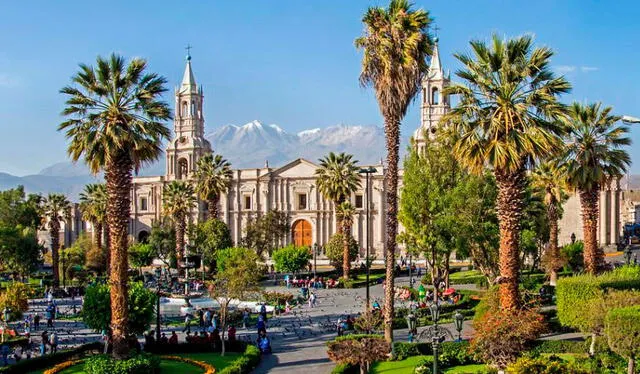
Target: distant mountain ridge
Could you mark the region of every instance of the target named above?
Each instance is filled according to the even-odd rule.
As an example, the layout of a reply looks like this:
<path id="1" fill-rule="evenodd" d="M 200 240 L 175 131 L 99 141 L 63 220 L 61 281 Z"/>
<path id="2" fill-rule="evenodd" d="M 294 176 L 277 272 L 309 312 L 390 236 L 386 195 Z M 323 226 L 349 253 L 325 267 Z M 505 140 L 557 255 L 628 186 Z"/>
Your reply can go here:
<path id="1" fill-rule="evenodd" d="M 382 128 L 375 126 L 357 126 L 340 124 L 322 128 L 314 128 L 296 133 L 288 133 L 276 124 L 266 125 L 256 120 L 241 126 L 229 124 L 217 128 L 205 135 L 212 145 L 214 152 L 221 154 L 231 162 L 233 168 L 262 168 L 268 160 L 269 167 L 278 167 L 298 158 L 305 158 L 313 162 L 331 152 L 346 152 L 352 154 L 360 164 L 377 164 L 386 155 L 384 133 Z M 93 177 L 84 163 L 59 162 L 43 169 L 38 174 L 19 177 L 0 172 L 0 189 L 12 188 L 23 184 L 28 192 L 44 193 L 55 192 L 64 193 L 75 200 L 85 184 L 102 180 L 102 176 Z M 158 160 L 139 171 L 138 176 L 165 175 L 165 158 L 162 154 Z M 404 135 L 401 141 L 401 158 L 406 152 L 409 137 L 414 131 L 407 126 L 402 128 Z M 640 175 L 632 175 L 630 181 L 630 189 L 640 189 Z M 624 189 L 627 185 L 625 177 L 621 184 Z"/>

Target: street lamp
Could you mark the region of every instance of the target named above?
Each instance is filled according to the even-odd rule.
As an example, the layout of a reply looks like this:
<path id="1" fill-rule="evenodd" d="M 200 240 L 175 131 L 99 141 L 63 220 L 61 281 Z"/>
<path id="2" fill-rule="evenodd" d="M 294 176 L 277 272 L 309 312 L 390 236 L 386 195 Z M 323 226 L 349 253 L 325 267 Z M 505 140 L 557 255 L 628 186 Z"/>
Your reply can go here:
<path id="1" fill-rule="evenodd" d="M 160 342 L 161 332 L 161 328 L 160 324 L 161 320 L 160 311 L 160 284 L 159 279 L 158 277 L 157 283 L 156 294 L 157 298 L 156 303 L 156 342 L 158 343 Z"/>
<path id="2" fill-rule="evenodd" d="M 313 274 L 314 278 L 316 278 L 317 264 L 316 260 L 318 253 L 319 246 L 316 242 L 313 246 Z"/>
<path id="3" fill-rule="evenodd" d="M 366 305 L 365 310 L 369 311 L 370 305 L 370 287 L 369 283 L 370 277 L 370 259 L 371 233 L 371 216 L 370 218 L 371 210 L 371 188 L 370 184 L 371 174 L 376 173 L 377 169 L 373 167 L 366 168 L 359 169 L 359 174 L 365 174 L 366 186 L 366 233 L 366 252 L 365 256 L 366 272 Z"/>
<path id="4" fill-rule="evenodd" d="M 438 328 L 439 312 L 440 314 L 439 306 L 437 302 L 433 302 L 429 307 L 430 312 L 434 323 L 433 329 L 433 333 L 431 337 L 432 342 L 433 358 L 434 356 L 433 365 L 433 373 L 438 373 L 438 347 L 440 342 L 441 336 L 439 333 Z"/>
<path id="5" fill-rule="evenodd" d="M 454 317 L 454 321 L 455 327 L 458 333 L 458 341 L 462 341 L 462 335 L 461 335 L 463 327 L 464 317 L 457 309 L 456 311 L 453 317 Z"/>
<path id="6" fill-rule="evenodd" d="M 631 246 L 629 245 L 627 245 L 625 250 L 624 253 L 625 260 L 627 265 L 628 265 L 631 263 L 632 253 Z"/>
<path id="7" fill-rule="evenodd" d="M 406 318 L 409 331 L 409 342 L 411 343 L 415 337 L 417 333 L 417 319 L 413 311 L 410 311 Z"/>

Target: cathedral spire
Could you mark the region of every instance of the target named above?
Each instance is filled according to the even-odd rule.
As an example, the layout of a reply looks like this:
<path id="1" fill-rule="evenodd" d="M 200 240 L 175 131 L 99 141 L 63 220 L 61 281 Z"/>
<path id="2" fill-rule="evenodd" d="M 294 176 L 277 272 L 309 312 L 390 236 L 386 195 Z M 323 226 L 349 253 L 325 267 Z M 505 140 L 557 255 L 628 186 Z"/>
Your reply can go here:
<path id="1" fill-rule="evenodd" d="M 430 79 L 444 79 L 444 73 L 442 67 L 439 53 L 438 40 L 437 36 L 434 40 L 434 46 L 430 64 L 429 71 L 428 75 Z"/>
<path id="2" fill-rule="evenodd" d="M 186 66 L 185 69 L 182 82 L 181 92 L 185 92 L 188 91 L 193 92 L 197 92 L 197 87 L 192 69 L 191 64 L 191 57 L 190 52 L 191 46 L 187 46 Z"/>

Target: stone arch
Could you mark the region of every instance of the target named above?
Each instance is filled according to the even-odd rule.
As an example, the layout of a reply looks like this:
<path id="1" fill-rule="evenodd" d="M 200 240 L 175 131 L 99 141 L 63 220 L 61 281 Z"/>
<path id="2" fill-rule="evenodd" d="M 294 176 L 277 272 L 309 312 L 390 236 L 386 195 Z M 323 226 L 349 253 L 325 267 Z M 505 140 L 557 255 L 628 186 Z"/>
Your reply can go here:
<path id="1" fill-rule="evenodd" d="M 440 104 L 440 93 L 437 87 L 434 87 L 432 90 L 431 95 L 431 99 L 432 105 L 436 105 Z"/>
<path id="2" fill-rule="evenodd" d="M 297 246 L 312 246 L 312 226 L 310 222 L 304 219 L 298 219 L 292 224 L 291 235 L 291 239 L 293 244 Z"/>
<path id="3" fill-rule="evenodd" d="M 149 232 L 145 230 L 141 230 L 138 234 L 137 237 L 137 241 L 140 243 L 144 243 L 144 244 L 148 243 L 150 233 Z"/>
<path id="4" fill-rule="evenodd" d="M 176 172 L 177 179 L 186 179 L 188 175 L 188 162 L 186 158 L 179 158 L 178 161 L 177 174 Z"/>

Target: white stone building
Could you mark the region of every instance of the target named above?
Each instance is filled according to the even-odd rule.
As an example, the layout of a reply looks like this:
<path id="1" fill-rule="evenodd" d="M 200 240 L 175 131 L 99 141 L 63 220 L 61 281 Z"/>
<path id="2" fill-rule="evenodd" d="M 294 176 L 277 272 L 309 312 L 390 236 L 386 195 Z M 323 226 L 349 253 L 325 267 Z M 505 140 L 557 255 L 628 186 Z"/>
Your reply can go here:
<path id="1" fill-rule="evenodd" d="M 221 219 L 229 225 L 234 242 L 239 242 L 248 221 L 273 209 L 287 213 L 291 227 L 291 234 L 281 240 L 285 244 L 294 243 L 300 245 L 324 245 L 336 230 L 336 220 L 332 203 L 323 198 L 316 187 L 314 174 L 318 165 L 311 161 L 298 158 L 281 167 L 271 168 L 268 164 L 261 167 L 234 170 L 230 190 L 220 198 Z M 212 151 L 211 146 L 204 136 L 203 88 L 197 86 L 191 64 L 191 59 L 188 55 L 182 83 L 175 90 L 175 106 L 174 135 L 166 148 L 166 173 L 162 176 L 133 178 L 131 216 L 129 232 L 137 240 L 144 240 L 149 234 L 153 223 L 162 218 L 162 191 L 165 184 L 174 180 L 192 180 L 196 163 L 201 156 Z M 365 192 L 366 182 L 363 174 L 361 188 L 350 198 L 357 211 L 352 230 L 363 251 L 370 236 L 372 252 L 381 260 L 384 252 L 385 210 L 384 166 L 370 165 L 378 171 L 372 175 L 370 189 Z M 423 148 L 436 131 L 440 119 L 450 108 L 450 99 L 442 94 L 443 88 L 450 84 L 450 76 L 443 71 L 437 42 L 429 71 L 422 84 L 420 107 L 421 111 L 421 126 L 412 134 L 417 148 Z M 617 243 L 629 208 L 622 208 L 624 198 L 618 182 L 602 189 L 599 238 L 601 245 L 611 248 Z M 560 245 L 569 243 L 574 232 L 578 240 L 583 237 L 579 198 L 573 195 L 565 205 L 563 218 L 560 222 Z M 68 246 L 84 230 L 91 226 L 81 222 L 76 214 L 74 220 L 65 226 L 63 241 Z M 190 218 L 193 223 L 204 218 L 205 204 L 200 202 Z M 371 230 L 369 237 L 366 232 L 367 220 L 364 207 L 370 198 L 371 210 Z"/>

